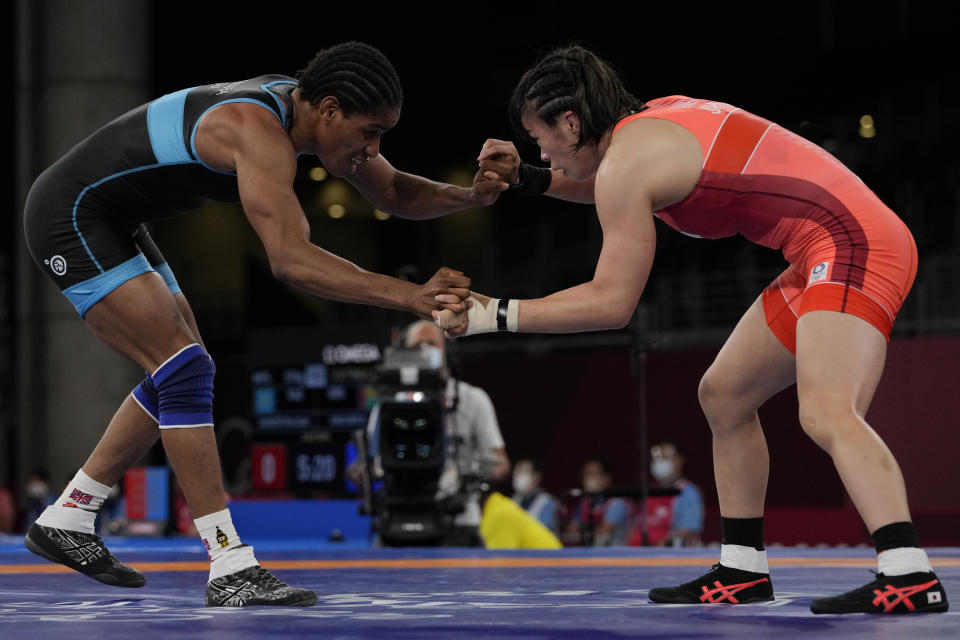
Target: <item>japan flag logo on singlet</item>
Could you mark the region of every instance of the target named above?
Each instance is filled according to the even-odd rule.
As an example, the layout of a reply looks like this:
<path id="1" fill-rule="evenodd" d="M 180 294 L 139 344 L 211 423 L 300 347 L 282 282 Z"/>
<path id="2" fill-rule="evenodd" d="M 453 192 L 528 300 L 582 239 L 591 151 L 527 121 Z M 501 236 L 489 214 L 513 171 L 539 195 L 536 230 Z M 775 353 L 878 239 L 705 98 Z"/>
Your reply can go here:
<path id="1" fill-rule="evenodd" d="M 59 255 L 54 255 L 49 260 L 45 260 L 45 264 L 49 265 L 54 274 L 61 276 L 65 275 L 67 271 L 67 265 L 65 259 Z"/>
<path id="2" fill-rule="evenodd" d="M 809 284 L 827 279 L 829 265 L 829 261 L 827 262 L 822 262 L 813 267 L 808 283 Z"/>

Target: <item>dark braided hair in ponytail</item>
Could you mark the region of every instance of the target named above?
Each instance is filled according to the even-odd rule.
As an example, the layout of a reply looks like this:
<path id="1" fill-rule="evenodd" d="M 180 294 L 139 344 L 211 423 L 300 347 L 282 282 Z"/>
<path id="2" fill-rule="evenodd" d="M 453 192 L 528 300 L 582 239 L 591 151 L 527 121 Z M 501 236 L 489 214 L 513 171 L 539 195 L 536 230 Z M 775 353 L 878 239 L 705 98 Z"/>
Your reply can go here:
<path id="1" fill-rule="evenodd" d="M 524 74 L 511 95 L 508 109 L 511 122 L 518 136 L 523 139 L 530 140 L 521 119 L 525 114 L 535 117 L 552 127 L 560 115 L 567 111 L 573 111 L 580 119 L 580 137 L 573 149 L 577 150 L 587 145 L 597 145 L 605 133 L 627 114 L 643 109 L 643 102 L 629 93 L 617 71 L 591 51 L 578 44 L 553 49 L 545 55 Z"/>
<path id="2" fill-rule="evenodd" d="M 402 106 L 403 94 L 399 78 L 394 68 L 384 54 L 374 47 L 364 43 L 352 41 L 331 46 L 318 52 L 305 69 L 298 71 L 296 75 L 303 97 L 314 106 L 327 96 L 336 96 L 345 115 L 349 116 L 355 113 L 366 115 L 376 115 L 388 109 L 398 109 Z"/>

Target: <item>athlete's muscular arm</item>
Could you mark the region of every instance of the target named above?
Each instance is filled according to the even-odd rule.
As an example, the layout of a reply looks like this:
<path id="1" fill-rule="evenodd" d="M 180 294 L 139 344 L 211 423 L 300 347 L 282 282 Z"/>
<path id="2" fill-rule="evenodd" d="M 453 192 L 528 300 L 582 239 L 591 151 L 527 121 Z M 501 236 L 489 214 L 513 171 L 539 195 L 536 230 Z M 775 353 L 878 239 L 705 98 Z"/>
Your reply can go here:
<path id="1" fill-rule="evenodd" d="M 518 181 L 518 170 L 522 161 L 513 142 L 494 139 L 488 139 L 485 143 L 478 158 L 483 175 L 490 171 L 495 171 L 506 177 L 508 174 L 503 172 L 502 168 L 506 167 L 509 171 L 509 178 L 507 182 L 515 185 Z M 591 204 L 595 203 L 594 189 L 595 183 L 595 176 L 587 179 L 578 181 L 566 176 L 560 171 L 551 171 L 551 179 L 550 186 L 544 194 L 555 198 L 572 202 Z"/>
<path id="2" fill-rule="evenodd" d="M 437 307 L 435 295 L 450 294 L 465 298 L 470 279 L 453 270 L 441 269 L 429 282 L 422 286 L 368 271 L 311 243 L 308 222 L 293 189 L 296 166 L 296 155 L 288 137 L 270 111 L 238 104 L 236 108 L 220 107 L 217 119 L 212 120 L 203 140 L 198 141 L 198 151 L 210 164 L 236 170 L 241 202 L 246 215 L 262 242 L 276 278 L 319 296 L 335 300 L 410 311 L 425 318 Z"/>
<path id="3" fill-rule="evenodd" d="M 353 175 L 345 178 L 380 210 L 402 218 L 413 219 L 426 219 L 439 217 L 459 210 L 492 204 L 501 192 L 510 187 L 498 177 L 496 173 L 491 172 L 486 175 L 478 171 L 470 188 L 432 181 L 426 178 L 396 170 L 383 156 L 379 155 L 362 164 Z"/>
<path id="4" fill-rule="evenodd" d="M 604 171 L 597 179 L 597 211 L 603 234 L 603 244 L 593 280 L 539 299 L 523 300 L 519 303 L 518 330 L 524 332 L 562 333 L 621 328 L 628 324 L 647 281 L 655 253 L 656 237 L 649 191 L 635 181 L 623 180 Z"/>
<path id="5" fill-rule="evenodd" d="M 671 123 L 659 121 L 637 121 L 624 127 L 610 147 L 596 175 L 596 202 L 598 217 L 603 230 L 603 245 L 593 280 L 543 298 L 518 301 L 517 330 L 523 332 L 561 333 L 620 328 L 628 324 L 649 276 L 655 249 L 655 230 L 652 212 L 681 201 L 693 190 L 700 176 L 702 159 L 699 145 L 688 133 Z M 452 337 L 482 331 L 496 330 L 496 324 L 489 328 L 489 298 L 471 292 L 479 304 L 469 311 L 467 323 L 448 322 L 448 335 Z M 475 320 L 482 322 L 484 327 L 470 331 L 469 325 Z"/>

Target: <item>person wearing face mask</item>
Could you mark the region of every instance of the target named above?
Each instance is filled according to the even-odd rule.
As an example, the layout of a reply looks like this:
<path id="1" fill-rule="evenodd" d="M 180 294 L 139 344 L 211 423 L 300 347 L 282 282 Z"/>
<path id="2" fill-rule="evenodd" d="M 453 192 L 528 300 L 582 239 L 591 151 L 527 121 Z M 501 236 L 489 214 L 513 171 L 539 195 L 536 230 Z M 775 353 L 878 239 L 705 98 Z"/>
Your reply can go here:
<path id="1" fill-rule="evenodd" d="M 613 473 L 612 463 L 604 457 L 598 456 L 587 460 L 583 466 L 581 474 L 582 482 L 582 496 L 573 510 L 564 534 L 564 543 L 574 545 L 611 546 L 625 546 L 629 541 L 632 504 L 624 498 L 608 496 L 606 492 L 612 487 Z"/>
<path id="2" fill-rule="evenodd" d="M 650 473 L 654 480 L 654 488 L 677 491 L 674 495 L 651 495 L 646 498 L 646 531 L 639 527 L 635 528 L 630 545 L 691 546 L 700 546 L 703 526 L 704 510 L 702 495 L 698 487 L 682 476 L 684 458 L 673 443 L 657 443 L 651 448 Z"/>
<path id="3" fill-rule="evenodd" d="M 433 322 L 422 320 L 408 325 L 402 332 L 404 347 L 422 349 L 429 361 L 440 369 L 446 381 L 445 396 L 452 401 L 453 409 L 448 415 L 446 428 L 449 448 L 446 466 L 440 478 L 439 485 L 441 496 L 451 496 L 460 492 L 464 479 L 475 478 L 493 484 L 501 483 L 509 477 L 511 467 L 492 401 L 484 390 L 455 377 L 448 360 L 447 343 L 442 330 Z M 479 533 L 482 511 L 480 490 L 470 490 L 464 510 L 454 518 L 453 528 L 444 542 L 444 546 L 483 546 L 483 541 Z M 373 459 L 372 471 L 375 478 L 382 474 L 379 461 L 379 405 L 374 405 L 368 423 L 368 453 Z M 359 479 L 361 461 L 357 461 L 348 472 L 352 479 Z"/>
<path id="4" fill-rule="evenodd" d="M 548 529 L 556 535 L 559 531 L 559 504 L 555 497 L 541 487 L 543 476 L 541 463 L 531 458 L 526 458 L 517 461 L 514 467 L 512 483 L 514 492 L 513 499 L 531 516 L 538 520 Z"/>

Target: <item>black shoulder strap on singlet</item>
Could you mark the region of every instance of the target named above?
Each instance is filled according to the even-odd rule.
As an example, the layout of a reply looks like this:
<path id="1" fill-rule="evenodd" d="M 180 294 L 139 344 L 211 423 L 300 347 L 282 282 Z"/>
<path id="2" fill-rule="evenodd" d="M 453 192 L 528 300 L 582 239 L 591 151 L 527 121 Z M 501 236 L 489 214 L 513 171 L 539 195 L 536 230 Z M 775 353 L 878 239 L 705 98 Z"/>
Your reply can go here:
<path id="1" fill-rule="evenodd" d="M 299 85 L 295 84 L 287 84 L 285 83 L 272 86 L 268 90 L 272 92 L 283 101 L 286 112 L 288 116 L 285 120 L 284 127 L 288 134 L 291 130 L 293 119 L 293 105 L 292 92 Z"/>

